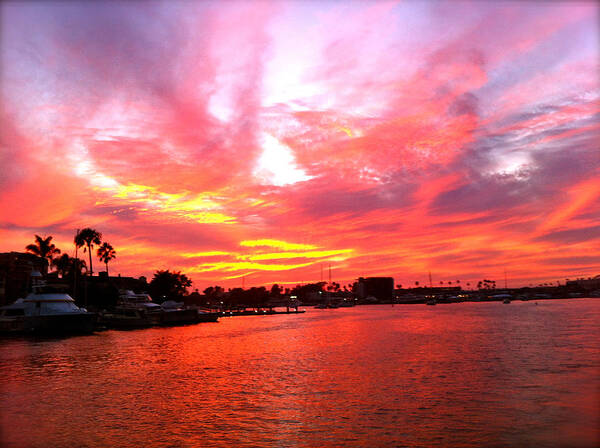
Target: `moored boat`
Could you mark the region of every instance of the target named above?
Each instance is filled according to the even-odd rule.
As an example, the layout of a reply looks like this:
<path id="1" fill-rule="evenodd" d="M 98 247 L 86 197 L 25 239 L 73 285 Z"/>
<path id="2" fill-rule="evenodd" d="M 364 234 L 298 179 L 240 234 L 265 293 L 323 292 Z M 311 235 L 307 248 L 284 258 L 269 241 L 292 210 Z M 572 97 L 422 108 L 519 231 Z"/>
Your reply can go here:
<path id="1" fill-rule="evenodd" d="M 182 302 L 166 301 L 161 304 L 162 311 L 161 322 L 162 325 L 178 325 L 195 323 L 199 322 L 198 317 L 198 311 L 193 308 L 186 308 Z"/>
<path id="2" fill-rule="evenodd" d="M 111 311 L 103 313 L 101 317 L 101 323 L 111 328 L 125 329 L 144 328 L 160 325 L 162 321 L 162 312 L 158 311 L 150 311 L 147 309 L 130 306 L 117 306 Z"/>
<path id="3" fill-rule="evenodd" d="M 117 306 L 113 309 L 102 314 L 101 318 L 101 322 L 108 327 L 123 329 L 132 328 L 142 328 L 160 325 L 163 319 L 163 310 L 161 306 L 153 302 L 149 295 L 142 293 L 135 293 L 129 290 L 125 290 L 120 292 Z"/>
<path id="4" fill-rule="evenodd" d="M 498 301 L 502 301 L 504 304 L 508 304 L 512 302 L 510 301 L 513 300 L 513 296 L 511 294 L 501 293 L 502 294 L 497 294 L 490 296 L 489 297 L 490 300 Z"/>
<path id="5" fill-rule="evenodd" d="M 73 298 L 66 293 L 52 292 L 43 292 L 35 291 L 23 299 L 19 299 L 12 304 L 0 308 L 0 332 L 7 333 L 39 333 L 52 334 L 75 333 L 92 333 L 95 327 L 97 315 L 77 306 Z"/>
<path id="6" fill-rule="evenodd" d="M 197 322 L 217 322 L 219 317 L 220 317 L 220 314 L 216 312 L 207 312 L 205 311 L 197 310 Z"/>

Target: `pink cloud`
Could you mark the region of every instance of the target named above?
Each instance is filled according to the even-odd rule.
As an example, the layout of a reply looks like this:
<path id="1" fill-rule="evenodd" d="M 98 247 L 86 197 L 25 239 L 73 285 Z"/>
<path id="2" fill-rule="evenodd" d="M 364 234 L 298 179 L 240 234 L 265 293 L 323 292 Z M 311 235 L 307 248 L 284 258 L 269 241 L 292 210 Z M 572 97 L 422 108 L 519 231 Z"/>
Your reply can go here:
<path id="1" fill-rule="evenodd" d="M 116 5 L 73 3 L 59 5 L 3 4 L 2 89 L 2 151 L 0 155 L 0 222 L 2 250 L 22 250 L 38 230 L 50 233 L 67 249 L 75 227 L 96 226 L 119 251 L 114 269 L 130 275 L 149 274 L 160 267 L 188 271 L 199 287 L 217 283 L 236 287 L 247 274 L 246 284 L 319 280 L 321 266 L 331 264 L 336 278 L 348 281 L 363 275 L 394 275 L 400 283 L 413 283 L 429 271 L 453 281 L 498 275 L 507 264 L 515 281 L 556 277 L 580 269 L 582 276 L 598 268 L 596 251 L 583 260 L 577 253 L 598 239 L 593 223 L 597 185 L 598 89 L 597 66 L 590 58 L 597 46 L 596 6 L 553 2 L 548 5 L 468 3 L 378 2 L 373 4 L 228 2 L 224 4 L 154 3 L 142 12 L 135 2 Z M 240 246 L 241 242 L 262 240 L 311 246 L 312 256 L 283 249 Z"/>

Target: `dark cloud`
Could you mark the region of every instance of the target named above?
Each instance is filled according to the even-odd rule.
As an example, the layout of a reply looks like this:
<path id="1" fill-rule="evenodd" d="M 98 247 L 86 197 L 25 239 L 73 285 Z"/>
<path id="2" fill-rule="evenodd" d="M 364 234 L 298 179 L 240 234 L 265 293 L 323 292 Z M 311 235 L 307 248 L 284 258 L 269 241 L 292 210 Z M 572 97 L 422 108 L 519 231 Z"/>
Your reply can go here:
<path id="1" fill-rule="evenodd" d="M 589 241 L 591 242 L 600 238 L 600 225 L 581 228 L 550 232 L 541 236 L 534 238 L 534 241 L 557 243 L 558 244 L 574 244 Z"/>
<path id="2" fill-rule="evenodd" d="M 470 92 L 466 92 L 455 99 L 450 105 L 448 109 L 448 114 L 452 116 L 468 115 L 479 116 L 479 101 L 476 95 Z"/>
<path id="3" fill-rule="evenodd" d="M 589 266 L 600 265 L 600 256 L 573 256 L 571 257 L 553 257 L 542 260 L 542 264 L 554 265 L 558 265 L 560 266 L 565 265 L 569 266 L 578 265 Z"/>
<path id="4" fill-rule="evenodd" d="M 43 31 L 53 45 L 46 47 L 36 46 L 35 51 L 45 47 L 50 54 L 43 54 L 45 62 L 55 61 L 56 69 L 62 72 L 66 91 L 81 88 L 88 91 L 92 86 L 96 94 L 116 88 L 136 88 L 151 94 L 156 98 L 172 98 L 178 69 L 176 61 L 185 47 L 187 29 L 159 2 L 68 2 L 59 3 L 51 2 L 31 8 L 31 19 L 39 33 Z"/>
<path id="5" fill-rule="evenodd" d="M 302 214 L 314 217 L 324 217 L 343 213 L 347 213 L 357 216 L 377 209 L 399 209 L 412 203 L 411 194 L 416 188 L 416 184 L 395 182 L 356 190 L 338 187 L 334 181 L 330 183 L 326 180 L 320 180 L 320 187 L 314 183 L 308 184 L 289 198 L 297 209 L 302 210 Z"/>
<path id="6" fill-rule="evenodd" d="M 439 214 L 443 214 L 457 212 L 477 212 L 492 211 L 500 209 L 507 211 L 521 204 L 523 197 L 527 197 L 529 186 L 526 182 L 520 180 L 512 176 L 504 175 L 491 175 L 489 176 L 482 176 L 468 184 L 446 192 L 439 194 L 434 201 L 432 205 L 432 212 Z"/>

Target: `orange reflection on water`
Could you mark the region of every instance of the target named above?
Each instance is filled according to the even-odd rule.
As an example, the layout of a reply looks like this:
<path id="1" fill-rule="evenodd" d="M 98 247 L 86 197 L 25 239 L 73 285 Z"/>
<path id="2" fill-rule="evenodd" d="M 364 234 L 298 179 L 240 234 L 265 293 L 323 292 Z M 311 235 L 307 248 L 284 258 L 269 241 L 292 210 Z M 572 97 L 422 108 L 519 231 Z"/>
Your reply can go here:
<path id="1" fill-rule="evenodd" d="M 89 336 L 55 340 L 8 339 L 0 348 L 0 382 L 4 395 L 0 427 L 3 446 L 255 446 L 466 446 L 595 446 L 598 440 L 598 374 L 600 363 L 599 328 L 600 307 L 591 299 L 574 301 L 514 302 L 508 306 L 500 303 L 470 303 L 447 305 L 366 306 L 334 310 L 310 310 L 303 315 L 222 318 L 220 323 L 133 331 L 108 331 Z"/>

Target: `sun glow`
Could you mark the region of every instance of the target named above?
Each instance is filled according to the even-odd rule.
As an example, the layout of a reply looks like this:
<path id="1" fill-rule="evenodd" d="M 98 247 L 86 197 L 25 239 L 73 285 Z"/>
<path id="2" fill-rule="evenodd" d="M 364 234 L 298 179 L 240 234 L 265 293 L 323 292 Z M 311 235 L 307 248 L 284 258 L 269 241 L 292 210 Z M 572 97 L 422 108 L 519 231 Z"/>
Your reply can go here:
<path id="1" fill-rule="evenodd" d="M 295 159 L 292 150 L 287 146 L 278 141 L 276 138 L 268 134 L 263 134 L 262 139 L 263 152 L 259 159 L 254 172 L 254 175 L 263 182 L 277 186 L 284 186 L 311 179 L 312 177 L 307 175 L 305 171 L 297 167 Z"/>

